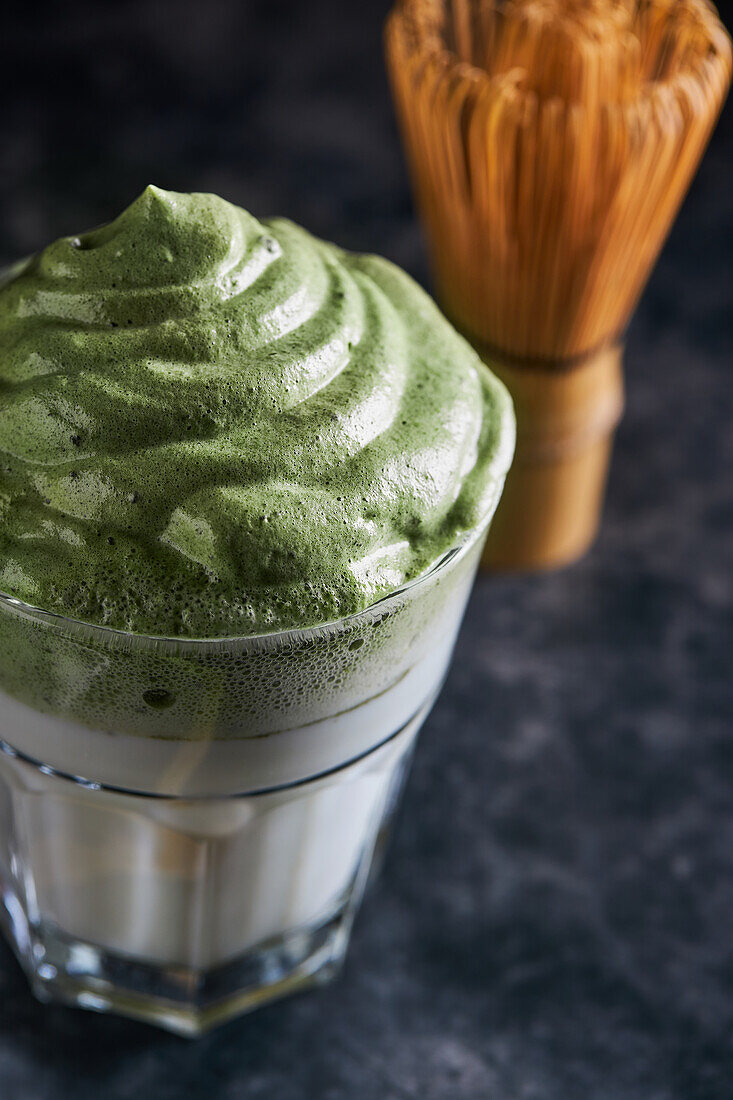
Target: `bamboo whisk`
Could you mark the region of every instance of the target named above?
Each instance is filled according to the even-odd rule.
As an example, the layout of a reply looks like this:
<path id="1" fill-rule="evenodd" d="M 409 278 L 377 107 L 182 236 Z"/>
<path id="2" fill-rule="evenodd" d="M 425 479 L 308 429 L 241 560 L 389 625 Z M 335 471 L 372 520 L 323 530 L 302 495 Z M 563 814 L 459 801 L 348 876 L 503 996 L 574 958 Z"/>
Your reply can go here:
<path id="1" fill-rule="evenodd" d="M 622 333 L 690 182 L 723 101 L 730 77 L 731 53 L 727 35 L 706 0 L 403 0 L 388 19 L 387 46 L 394 91 L 421 211 L 429 236 L 439 295 L 448 313 L 474 336 L 514 356 L 563 359 L 586 353 Z"/>
<path id="2" fill-rule="evenodd" d="M 692 178 L 727 92 L 731 73 L 731 44 L 711 4 L 704 0 L 399 0 L 386 25 L 386 49 L 394 96 L 420 213 L 426 230 L 437 295 L 448 315 L 476 345 L 512 389 L 518 416 L 518 454 L 488 542 L 489 559 L 503 565 L 553 565 L 582 553 L 595 532 L 611 433 L 622 407 L 619 341 Z"/>

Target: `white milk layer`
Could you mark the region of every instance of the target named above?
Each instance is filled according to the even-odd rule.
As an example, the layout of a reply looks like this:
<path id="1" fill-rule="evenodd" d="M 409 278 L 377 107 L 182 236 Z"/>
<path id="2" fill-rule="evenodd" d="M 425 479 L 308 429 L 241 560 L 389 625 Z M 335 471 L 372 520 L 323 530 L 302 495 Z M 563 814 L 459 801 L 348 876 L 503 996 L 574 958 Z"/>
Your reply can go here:
<path id="1" fill-rule="evenodd" d="M 143 961 L 209 969 L 282 935 L 326 921 L 347 898 L 368 860 L 404 751 L 422 723 L 444 675 L 454 638 L 448 637 L 388 690 L 343 714 L 262 738 L 203 742 L 159 740 L 94 731 L 68 720 L 42 714 L 0 693 L 0 738 L 35 764 L 5 753 L 0 758 L 0 877 L 18 894 L 30 920 L 56 929 L 71 938 Z M 87 789 L 68 778 L 69 774 L 119 789 Z M 125 792 L 165 792 L 166 798 Z"/>
<path id="2" fill-rule="evenodd" d="M 365 615 L 364 629 L 334 630 L 315 637 L 312 648 L 276 660 L 270 684 L 267 646 L 242 665 L 242 679 L 226 671 L 229 650 L 186 663 L 150 645 L 128 665 L 114 638 L 87 639 L 6 608 L 5 646 L 13 646 L 14 629 L 21 657 L 30 660 L 36 644 L 49 662 L 47 696 L 62 686 L 71 703 L 92 684 L 110 682 L 116 693 L 108 711 L 111 729 L 39 711 L 5 693 L 0 698 L 0 852 L 0 876 L 4 893 L 13 895 L 39 940 L 53 934 L 143 962 L 207 970 L 329 920 L 358 895 L 378 831 L 400 775 L 405 754 L 440 688 L 450 657 L 481 547 L 477 540 L 465 555 L 457 555 L 446 570 Z M 195 711 L 199 682 L 209 717 L 146 714 L 144 736 L 115 719 L 114 714 L 134 715 L 149 684 L 148 669 L 187 697 Z M 275 685 L 297 705 L 281 710 L 268 703 Z M 339 686 L 337 670 L 351 670 Z M 232 702 L 243 708 L 237 721 Z M 216 682 L 230 686 L 217 695 Z"/>

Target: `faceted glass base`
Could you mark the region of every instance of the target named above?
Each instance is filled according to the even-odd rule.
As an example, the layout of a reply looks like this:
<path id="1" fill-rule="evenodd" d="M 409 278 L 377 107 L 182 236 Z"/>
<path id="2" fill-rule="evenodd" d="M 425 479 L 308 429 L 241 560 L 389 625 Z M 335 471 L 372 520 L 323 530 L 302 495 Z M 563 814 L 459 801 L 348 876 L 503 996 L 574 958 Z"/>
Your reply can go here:
<path id="1" fill-rule="evenodd" d="M 100 1012 L 111 1012 L 157 1025 L 185 1037 L 196 1037 L 232 1018 L 287 995 L 328 982 L 337 974 L 347 948 L 354 906 L 347 904 L 318 926 L 288 934 L 208 971 L 176 966 L 155 965 L 115 955 L 93 945 L 75 941 L 48 927 L 30 928 L 17 897 L 8 888 L 3 888 L 0 921 L 6 936 L 27 975 L 36 996 L 43 1001 L 55 1001 Z"/>
<path id="2" fill-rule="evenodd" d="M 0 923 L 38 998 L 131 1016 L 192 1037 L 236 1015 L 334 976 L 346 951 L 351 926 L 376 856 L 380 863 L 424 709 L 381 746 L 326 775 L 275 790 L 230 798 L 162 799 L 88 784 L 23 757 L 0 740 Z"/>

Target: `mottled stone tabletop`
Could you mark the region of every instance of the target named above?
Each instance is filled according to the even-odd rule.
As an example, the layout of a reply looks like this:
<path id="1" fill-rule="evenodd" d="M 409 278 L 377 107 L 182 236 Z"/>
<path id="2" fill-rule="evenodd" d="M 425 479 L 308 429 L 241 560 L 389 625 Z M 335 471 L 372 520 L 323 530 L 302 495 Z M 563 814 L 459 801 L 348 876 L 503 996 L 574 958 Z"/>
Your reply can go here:
<path id="1" fill-rule="evenodd" d="M 583 563 L 553 575 L 479 580 L 445 691 L 426 725 L 384 873 L 359 916 L 345 972 L 336 985 L 259 1011 L 192 1044 L 134 1023 L 35 1004 L 9 951 L 0 944 L 0 1097 L 4 1100 L 256 1100 L 469 1100 L 729 1100 L 733 1092 L 733 422 L 731 293 L 733 112 L 728 110 L 628 335 L 628 408 L 618 439 L 601 537 Z M 5 84 L 0 122 L 0 259 L 21 256 L 52 238 L 108 219 L 150 181 L 172 188 L 215 190 L 261 214 L 279 211 L 350 247 L 383 252 L 426 281 L 423 249 L 413 213 L 382 69 L 380 39 L 384 0 L 246 3 L 129 0 L 115 5 L 91 1 L 57 5 L 46 18 L 29 4 L 4 25 L 0 78 Z"/>

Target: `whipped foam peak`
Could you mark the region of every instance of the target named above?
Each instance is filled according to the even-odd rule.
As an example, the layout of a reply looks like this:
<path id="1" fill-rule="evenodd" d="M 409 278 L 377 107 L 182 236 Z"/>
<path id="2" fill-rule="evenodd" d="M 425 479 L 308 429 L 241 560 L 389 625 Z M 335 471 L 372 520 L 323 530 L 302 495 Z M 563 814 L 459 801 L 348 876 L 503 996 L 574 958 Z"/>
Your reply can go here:
<path id="1" fill-rule="evenodd" d="M 413 280 L 384 259 L 346 253 L 280 218 L 261 221 L 214 195 L 173 193 L 150 187 L 115 221 L 91 232 L 58 240 L 13 273 L 0 294 L 0 589 L 36 606 L 84 620 L 141 633 L 213 637 L 316 625 L 359 610 L 427 568 L 465 532 L 483 524 L 496 503 L 513 450 L 513 417 L 506 392 Z"/>

